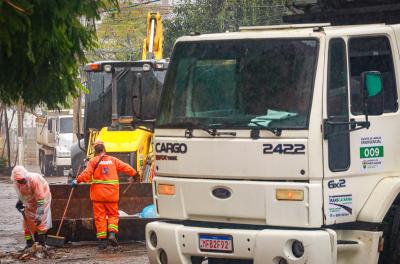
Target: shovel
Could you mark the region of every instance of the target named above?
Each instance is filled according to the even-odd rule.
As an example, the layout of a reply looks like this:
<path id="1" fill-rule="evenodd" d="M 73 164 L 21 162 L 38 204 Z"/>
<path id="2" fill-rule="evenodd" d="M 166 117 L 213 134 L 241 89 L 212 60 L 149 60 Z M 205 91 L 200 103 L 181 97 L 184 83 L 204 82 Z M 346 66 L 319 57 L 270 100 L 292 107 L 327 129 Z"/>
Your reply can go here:
<path id="1" fill-rule="evenodd" d="M 34 234 L 31 229 L 29 225 L 26 217 L 25 212 L 24 210 L 19 210 L 21 213 L 25 222 L 25 224 L 29 231 L 31 238 L 34 243 L 36 242 L 35 239 Z"/>
<path id="2" fill-rule="evenodd" d="M 34 252 L 38 251 L 38 247 L 39 247 L 36 242 L 35 239 L 34 234 L 31 229 L 29 225 L 25 214 L 25 210 L 23 209 L 21 210 L 17 210 L 20 211 L 22 215 L 25 222 L 25 224 L 29 231 L 30 235 L 31 238 L 33 242 L 32 251 L 33 252 Z"/>
<path id="3" fill-rule="evenodd" d="M 59 236 L 64 219 L 65 216 L 69 206 L 70 201 L 74 191 L 75 187 L 72 187 L 69 197 L 60 222 L 56 235 L 48 235 L 46 242 L 48 245 L 56 247 L 63 247 L 65 243 L 65 237 Z"/>

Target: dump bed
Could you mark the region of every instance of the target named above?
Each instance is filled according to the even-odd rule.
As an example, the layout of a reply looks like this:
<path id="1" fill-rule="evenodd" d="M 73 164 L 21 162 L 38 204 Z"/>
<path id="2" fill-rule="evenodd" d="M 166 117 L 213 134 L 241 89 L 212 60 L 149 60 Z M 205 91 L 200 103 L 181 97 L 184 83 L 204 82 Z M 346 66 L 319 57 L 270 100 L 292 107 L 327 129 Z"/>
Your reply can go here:
<path id="1" fill-rule="evenodd" d="M 141 218 L 133 215 L 141 212 L 144 207 L 153 203 L 152 190 L 151 183 L 141 183 L 133 184 L 124 195 L 123 193 L 129 184 L 127 183 L 120 183 L 120 196 L 119 207 L 120 213 L 119 232 L 119 240 L 124 241 L 141 240 L 145 240 L 144 232 L 146 224 L 157 219 Z M 72 197 L 60 234 L 65 237 L 67 241 L 89 241 L 96 240 L 96 233 L 93 218 L 92 202 L 89 197 L 90 184 L 82 184 L 77 186 Z M 71 188 L 68 184 L 55 184 L 49 186 L 52 194 L 52 203 L 51 207 L 52 213 L 53 227 L 48 234 L 55 234 L 59 225 Z"/>

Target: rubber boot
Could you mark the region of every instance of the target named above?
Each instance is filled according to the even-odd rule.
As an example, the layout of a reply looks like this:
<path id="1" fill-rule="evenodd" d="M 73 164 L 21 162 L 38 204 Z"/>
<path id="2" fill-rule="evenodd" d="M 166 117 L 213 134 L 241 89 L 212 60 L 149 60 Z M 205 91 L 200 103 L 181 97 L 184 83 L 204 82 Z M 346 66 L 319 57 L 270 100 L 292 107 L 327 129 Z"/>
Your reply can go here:
<path id="1" fill-rule="evenodd" d="M 100 240 L 99 238 L 98 248 L 99 250 L 103 250 L 107 248 L 108 244 L 108 243 L 107 239 L 103 238 L 101 238 Z"/>
<path id="2" fill-rule="evenodd" d="M 113 232 L 110 232 L 109 235 L 108 240 L 109 238 L 109 241 L 112 246 L 116 247 L 118 246 L 118 242 L 116 236 L 117 235 Z"/>
<path id="3" fill-rule="evenodd" d="M 39 244 L 40 245 L 44 247 L 46 246 L 46 234 L 38 234 L 38 240 L 37 240 Z"/>
<path id="4" fill-rule="evenodd" d="M 27 241 L 26 239 L 26 245 L 24 249 L 25 250 L 30 249 L 33 245 L 33 240 L 32 239 L 28 239 Z"/>

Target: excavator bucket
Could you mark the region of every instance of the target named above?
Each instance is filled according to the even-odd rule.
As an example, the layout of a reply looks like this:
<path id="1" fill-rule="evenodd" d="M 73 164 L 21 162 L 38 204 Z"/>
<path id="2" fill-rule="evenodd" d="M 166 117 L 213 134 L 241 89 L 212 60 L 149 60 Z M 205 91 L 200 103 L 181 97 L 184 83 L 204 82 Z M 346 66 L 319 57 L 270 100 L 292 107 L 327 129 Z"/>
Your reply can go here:
<path id="1" fill-rule="evenodd" d="M 145 240 L 145 225 L 150 222 L 158 219 L 155 218 L 140 218 L 138 215 L 143 208 L 153 203 L 152 190 L 151 183 L 138 183 L 132 184 L 124 194 L 124 192 L 129 184 L 127 183 L 120 183 L 120 194 L 119 209 L 120 213 L 119 230 L 119 241 L 140 241 Z M 96 241 L 96 232 L 93 219 L 92 203 L 89 194 L 90 184 L 81 184 L 77 186 L 73 195 L 61 229 L 60 236 L 65 237 L 65 242 L 92 241 Z M 65 184 L 55 184 L 49 186 L 52 194 L 52 206 L 51 204 L 53 227 L 49 232 L 50 236 L 55 234 L 60 223 L 65 206 L 66 206 L 70 190 L 69 186 Z"/>

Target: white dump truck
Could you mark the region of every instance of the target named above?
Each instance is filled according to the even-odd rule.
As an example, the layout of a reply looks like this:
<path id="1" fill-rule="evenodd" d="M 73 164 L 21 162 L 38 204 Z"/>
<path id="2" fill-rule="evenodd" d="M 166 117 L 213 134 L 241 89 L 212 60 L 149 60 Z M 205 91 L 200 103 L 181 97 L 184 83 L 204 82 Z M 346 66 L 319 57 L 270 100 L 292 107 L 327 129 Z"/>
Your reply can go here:
<path id="1" fill-rule="evenodd" d="M 146 228 L 147 249 L 150 263 L 173 264 L 179 263 L 292 264 L 309 263 L 313 264 L 344 263 L 351 264 L 400 263 L 400 118 L 398 95 L 400 91 L 400 25 L 375 24 L 352 26 L 332 26 L 328 24 L 298 24 L 264 27 L 241 28 L 241 32 L 186 36 L 178 39 L 175 45 L 165 82 L 160 111 L 155 128 L 156 175 L 153 186 L 157 214 L 164 220 L 148 224 Z"/>
<path id="2" fill-rule="evenodd" d="M 48 112 L 47 116 L 43 117 L 39 117 L 36 119 L 37 131 L 37 142 L 39 146 L 39 163 L 42 174 L 46 176 L 54 175 L 63 176 L 68 175 L 69 170 L 71 167 L 71 153 L 70 151 L 73 140 L 73 122 L 72 111 L 55 111 Z"/>

